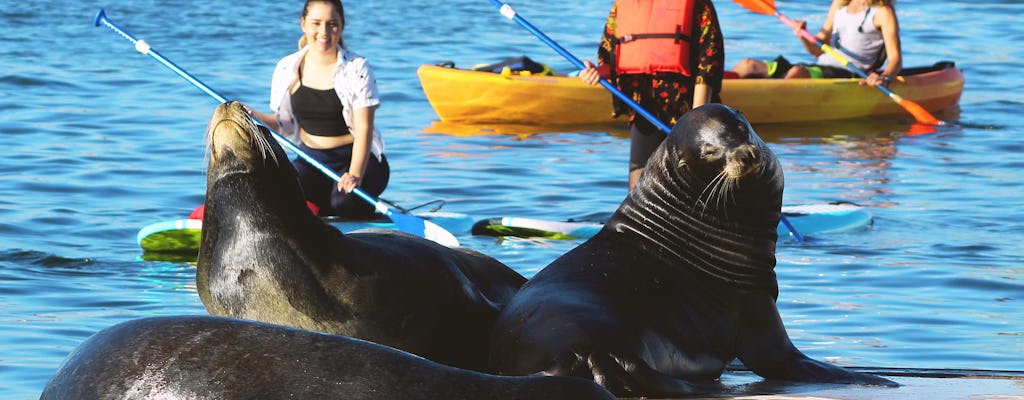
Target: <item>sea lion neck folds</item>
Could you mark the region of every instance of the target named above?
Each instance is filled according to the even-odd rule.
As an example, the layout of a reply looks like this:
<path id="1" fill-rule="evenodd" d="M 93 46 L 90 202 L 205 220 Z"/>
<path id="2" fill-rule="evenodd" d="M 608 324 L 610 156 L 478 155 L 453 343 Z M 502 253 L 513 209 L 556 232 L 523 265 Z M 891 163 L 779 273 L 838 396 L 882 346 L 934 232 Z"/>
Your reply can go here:
<path id="1" fill-rule="evenodd" d="M 790 342 L 775 305 L 778 289 L 774 270 L 776 229 L 780 217 L 783 177 L 778 161 L 738 111 L 714 103 L 689 111 L 654 153 L 637 184 L 601 232 L 543 268 L 519 290 L 497 318 L 491 341 L 491 368 L 500 374 L 527 375 L 536 373 L 577 376 L 594 380 L 621 397 L 681 396 L 720 391 L 716 381 L 730 362 L 737 358 L 753 371 L 765 378 L 799 381 L 895 385 L 884 378 L 858 373 L 806 357 Z"/>

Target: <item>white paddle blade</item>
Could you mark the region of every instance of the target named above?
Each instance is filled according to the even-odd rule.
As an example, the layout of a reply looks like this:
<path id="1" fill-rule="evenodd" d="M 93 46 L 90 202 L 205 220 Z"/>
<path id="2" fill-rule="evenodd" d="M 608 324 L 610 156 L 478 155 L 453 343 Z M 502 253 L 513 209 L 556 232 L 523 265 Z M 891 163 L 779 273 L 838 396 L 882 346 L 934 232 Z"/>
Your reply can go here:
<path id="1" fill-rule="evenodd" d="M 385 215 L 389 217 L 395 224 L 397 230 L 425 238 L 448 247 L 458 247 L 459 243 L 455 236 L 445 229 L 436 224 L 413 215 L 406 214 L 390 208 L 382 202 L 377 202 L 378 207 L 382 207 L 386 208 Z"/>
<path id="2" fill-rule="evenodd" d="M 459 247 L 460 243 L 454 235 L 440 226 L 429 221 L 424 221 L 424 233 L 423 237 L 427 239 L 448 247 Z"/>

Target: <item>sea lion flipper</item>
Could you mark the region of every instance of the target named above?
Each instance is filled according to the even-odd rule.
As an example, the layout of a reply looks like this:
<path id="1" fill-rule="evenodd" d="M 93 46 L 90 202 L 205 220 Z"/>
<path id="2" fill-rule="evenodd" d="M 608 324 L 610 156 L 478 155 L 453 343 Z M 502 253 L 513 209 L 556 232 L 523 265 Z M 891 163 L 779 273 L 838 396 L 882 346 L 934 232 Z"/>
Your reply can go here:
<path id="1" fill-rule="evenodd" d="M 842 367 L 810 358 L 800 353 L 800 357 L 789 359 L 780 364 L 772 366 L 768 374 L 752 369 L 756 373 L 767 378 L 805 382 L 819 382 L 896 387 L 901 386 L 897 383 L 875 375 L 855 372 Z"/>
<path id="2" fill-rule="evenodd" d="M 854 372 L 832 364 L 812 359 L 799 351 L 789 338 L 774 302 L 770 302 L 765 299 L 749 298 L 745 308 L 754 312 L 747 313 L 745 318 L 737 356 L 744 365 L 763 378 L 807 382 L 821 382 L 874 385 L 896 387 L 897 383 L 874 375 Z"/>
<path id="3" fill-rule="evenodd" d="M 606 353 L 595 352 L 588 357 L 587 363 L 596 382 L 614 392 L 623 392 L 644 393 L 651 396 L 675 397 L 706 393 L 708 392 L 687 381 L 669 376 L 653 369 L 644 361 L 633 356 L 614 355 Z"/>

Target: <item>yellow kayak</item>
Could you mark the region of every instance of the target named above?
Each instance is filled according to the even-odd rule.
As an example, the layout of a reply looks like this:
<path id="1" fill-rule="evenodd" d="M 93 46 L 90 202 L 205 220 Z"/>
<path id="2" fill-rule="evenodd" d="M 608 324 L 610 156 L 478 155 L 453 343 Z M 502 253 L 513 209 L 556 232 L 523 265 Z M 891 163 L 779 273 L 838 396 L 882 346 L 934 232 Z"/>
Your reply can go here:
<path id="1" fill-rule="evenodd" d="M 626 116 L 612 118 L 612 96 L 601 86 L 591 86 L 574 77 L 499 73 L 469 70 L 433 65 L 422 65 L 417 72 L 424 92 L 429 102 L 442 121 L 465 123 L 536 124 L 550 125 L 625 122 Z M 800 122 L 855 118 L 869 116 L 906 114 L 905 110 L 877 89 L 859 84 L 860 78 L 845 79 L 725 79 L 721 95 L 723 103 L 739 109 L 753 123 Z M 958 103 L 965 83 L 962 72 L 950 62 L 941 62 L 932 67 L 906 69 L 901 77 L 889 88 L 904 98 L 915 102 L 933 113 L 953 107 Z"/>

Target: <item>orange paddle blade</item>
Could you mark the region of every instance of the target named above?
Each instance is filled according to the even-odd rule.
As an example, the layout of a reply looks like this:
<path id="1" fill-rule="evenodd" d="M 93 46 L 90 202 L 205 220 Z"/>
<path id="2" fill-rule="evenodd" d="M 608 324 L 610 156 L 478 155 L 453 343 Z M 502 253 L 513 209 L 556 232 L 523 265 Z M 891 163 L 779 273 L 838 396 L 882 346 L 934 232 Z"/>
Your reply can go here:
<path id="1" fill-rule="evenodd" d="M 733 0 L 738 4 L 747 9 L 760 14 L 772 15 L 776 14 L 777 10 L 773 0 Z"/>
<path id="2" fill-rule="evenodd" d="M 917 136 L 922 135 L 933 134 L 937 132 L 936 126 L 932 124 L 913 123 L 905 134 L 907 136 Z"/>
<path id="3" fill-rule="evenodd" d="M 915 117 L 918 123 L 936 125 L 943 125 L 944 123 L 933 116 L 921 106 L 915 102 L 901 98 L 898 104 Z"/>

